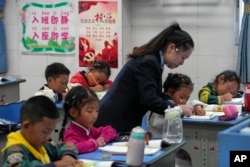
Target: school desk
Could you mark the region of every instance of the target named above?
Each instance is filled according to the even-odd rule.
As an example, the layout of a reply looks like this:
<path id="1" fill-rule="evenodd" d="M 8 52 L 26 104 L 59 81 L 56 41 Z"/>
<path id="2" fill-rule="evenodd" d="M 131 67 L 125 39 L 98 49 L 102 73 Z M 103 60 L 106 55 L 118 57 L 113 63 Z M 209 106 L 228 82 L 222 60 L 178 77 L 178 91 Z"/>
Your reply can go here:
<path id="1" fill-rule="evenodd" d="M 178 151 L 185 143 L 185 141 L 182 141 L 182 142 L 178 144 L 174 144 L 164 148 L 158 151 L 152 155 L 145 155 L 143 160 L 143 164 L 142 167 L 165 167 L 163 166 L 171 167 L 175 167 L 175 155 Z M 78 157 L 78 159 L 84 159 L 100 161 L 116 161 L 125 162 L 126 160 L 126 155 L 109 154 L 99 150 L 96 150 L 96 151 L 88 153 L 80 154 Z"/>
<path id="2" fill-rule="evenodd" d="M 218 148 L 219 154 L 218 158 L 219 160 L 218 164 L 219 163 L 218 167 L 223 167 L 230 166 L 230 151 L 240 151 L 235 153 L 241 157 L 242 154 L 239 153 L 241 151 L 247 151 L 247 153 L 242 153 L 247 156 L 247 159 L 242 160 L 242 162 L 237 161 L 233 164 L 235 157 L 233 156 L 233 152 L 231 152 L 231 158 L 232 166 L 243 166 L 243 162 L 245 166 L 249 166 L 249 158 L 250 146 L 249 142 L 250 138 L 250 130 L 249 132 L 250 119 L 248 119 L 244 121 L 223 131 L 219 133 L 218 137 L 218 141 L 219 149 Z"/>
<path id="3" fill-rule="evenodd" d="M 16 102 L 20 100 L 20 88 L 19 84 L 26 81 L 27 80 L 23 79 L 12 77 L 6 77 L 7 80 L 5 81 L 0 80 L 0 103 L 3 104 L 3 103 L 5 104 L 11 102 Z"/>
<path id="4" fill-rule="evenodd" d="M 242 112 L 242 114 L 237 117 L 238 118 L 233 120 L 227 121 L 219 121 L 217 117 L 212 118 L 214 119 L 208 120 L 184 118 L 183 119 L 183 131 L 184 139 L 186 142 L 182 149 L 186 151 L 188 151 L 187 152 L 191 158 L 192 163 L 192 167 L 217 167 L 218 165 L 218 133 L 247 119 L 250 118 L 250 114 L 246 113 L 247 112 Z"/>

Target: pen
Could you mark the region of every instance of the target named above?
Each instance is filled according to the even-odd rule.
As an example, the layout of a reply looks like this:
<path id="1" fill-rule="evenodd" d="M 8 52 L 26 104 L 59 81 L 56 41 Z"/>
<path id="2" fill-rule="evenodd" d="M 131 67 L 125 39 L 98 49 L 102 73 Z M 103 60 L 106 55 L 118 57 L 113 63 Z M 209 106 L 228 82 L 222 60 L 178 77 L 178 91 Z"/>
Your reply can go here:
<path id="1" fill-rule="evenodd" d="M 209 117 L 210 119 L 213 118 L 214 114 L 210 114 Z"/>
<path id="2" fill-rule="evenodd" d="M 89 73 L 92 79 L 97 86 L 98 84 L 98 83 L 92 73 Z"/>

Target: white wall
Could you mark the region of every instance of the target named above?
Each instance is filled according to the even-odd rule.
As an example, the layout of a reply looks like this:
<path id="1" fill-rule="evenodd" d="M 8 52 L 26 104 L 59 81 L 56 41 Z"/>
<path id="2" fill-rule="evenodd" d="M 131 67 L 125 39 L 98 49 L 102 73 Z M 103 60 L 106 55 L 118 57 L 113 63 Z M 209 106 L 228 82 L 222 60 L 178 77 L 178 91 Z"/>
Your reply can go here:
<path id="1" fill-rule="evenodd" d="M 119 50 L 124 62 L 127 55 L 133 47 L 143 44 L 149 40 L 163 29 L 174 21 L 178 21 L 181 27 L 190 33 L 195 42 L 195 49 L 191 57 L 186 61 L 182 67 L 172 70 L 165 68 L 163 77 L 164 79 L 168 72 L 181 72 L 190 76 L 195 84 L 195 89 L 191 98 L 197 98 L 198 90 L 209 81 L 210 81 L 221 71 L 227 69 L 235 69 L 237 58 L 237 48 L 234 44 L 234 39 L 235 1 L 221 0 L 130 0 L 123 1 L 120 7 L 122 18 L 122 24 L 119 28 L 122 35 L 119 42 L 122 46 Z M 79 70 L 77 56 L 35 55 L 21 55 L 18 45 L 20 40 L 19 15 L 18 1 L 12 0 L 6 0 L 5 12 L 5 24 L 7 40 L 7 44 L 8 62 L 9 70 L 7 75 L 19 76 L 28 80 L 21 84 L 21 99 L 25 99 L 31 96 L 45 83 L 44 72 L 47 65 L 55 61 L 62 62 L 70 69 L 72 74 Z M 119 70 L 113 68 L 111 79 L 114 79 Z M 48 3 L 47 0 L 40 0 L 41 3 Z M 60 0 L 50 0 L 49 2 L 57 2 Z M 121 60 L 118 65 L 122 65 Z M 77 4 L 77 1 L 71 1 Z"/>

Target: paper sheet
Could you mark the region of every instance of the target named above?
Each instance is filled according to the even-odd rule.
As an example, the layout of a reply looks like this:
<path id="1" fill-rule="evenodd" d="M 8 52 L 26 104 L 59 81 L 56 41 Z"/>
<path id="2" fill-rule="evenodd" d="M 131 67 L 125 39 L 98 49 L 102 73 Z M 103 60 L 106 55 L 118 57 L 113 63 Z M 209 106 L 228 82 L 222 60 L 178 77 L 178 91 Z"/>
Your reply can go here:
<path id="1" fill-rule="evenodd" d="M 189 117 L 185 117 L 185 118 L 194 119 L 203 119 L 207 120 L 215 118 L 213 117 L 224 115 L 224 112 L 218 112 L 206 111 L 206 115 L 203 116 L 193 115 Z"/>
<path id="2" fill-rule="evenodd" d="M 100 150 L 112 153 L 113 154 L 126 154 L 128 150 L 128 147 L 126 146 L 120 146 L 112 145 L 108 145 L 106 146 L 97 148 Z M 159 148 L 153 148 L 145 147 L 144 151 L 144 155 L 151 155 L 155 153 L 161 149 Z"/>
<path id="3" fill-rule="evenodd" d="M 84 164 L 84 166 L 82 167 L 111 167 L 113 163 L 113 161 L 97 161 L 85 159 L 79 159 L 80 162 L 81 160 Z"/>
<path id="4" fill-rule="evenodd" d="M 221 103 L 223 104 L 242 104 L 244 100 L 244 97 L 240 97 L 242 98 L 234 98 L 230 101 L 225 101 Z"/>

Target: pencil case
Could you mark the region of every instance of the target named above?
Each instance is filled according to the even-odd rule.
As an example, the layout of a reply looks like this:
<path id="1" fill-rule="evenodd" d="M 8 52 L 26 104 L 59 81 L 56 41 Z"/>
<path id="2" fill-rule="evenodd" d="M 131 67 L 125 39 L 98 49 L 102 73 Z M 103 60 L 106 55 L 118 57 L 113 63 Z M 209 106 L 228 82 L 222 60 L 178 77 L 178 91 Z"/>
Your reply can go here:
<path id="1" fill-rule="evenodd" d="M 223 116 L 219 116 L 218 119 L 221 120 L 225 121 L 230 120 L 236 119 L 238 116 L 238 110 L 236 106 L 234 105 L 225 105 L 224 107 L 223 105 L 223 110 L 224 114 Z"/>

